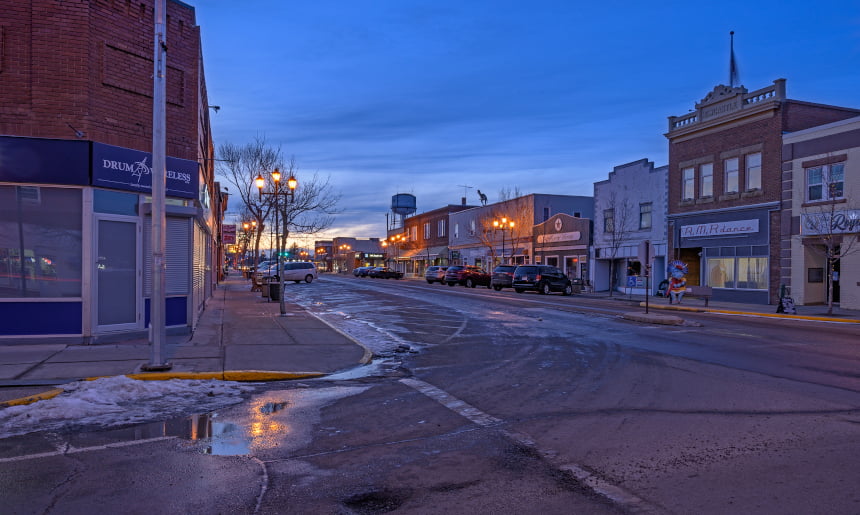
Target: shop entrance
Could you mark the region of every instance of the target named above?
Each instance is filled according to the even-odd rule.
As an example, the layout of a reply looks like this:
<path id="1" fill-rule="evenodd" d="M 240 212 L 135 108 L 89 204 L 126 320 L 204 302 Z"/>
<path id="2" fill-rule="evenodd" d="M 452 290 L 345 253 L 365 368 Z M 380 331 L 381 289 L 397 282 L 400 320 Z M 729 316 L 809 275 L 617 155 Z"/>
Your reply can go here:
<path id="1" fill-rule="evenodd" d="M 97 332 L 106 332 L 137 329 L 139 320 L 138 261 L 138 226 L 136 218 L 116 217 L 96 217 L 96 260 L 94 273 L 96 294 L 95 313 Z"/>

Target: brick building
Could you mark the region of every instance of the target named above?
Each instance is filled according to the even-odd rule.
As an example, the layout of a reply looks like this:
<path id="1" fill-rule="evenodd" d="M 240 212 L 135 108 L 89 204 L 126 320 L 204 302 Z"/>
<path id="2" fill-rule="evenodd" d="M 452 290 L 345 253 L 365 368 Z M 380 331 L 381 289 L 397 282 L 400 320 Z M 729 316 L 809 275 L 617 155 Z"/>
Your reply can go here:
<path id="1" fill-rule="evenodd" d="M 668 219 L 669 260 L 680 259 L 689 265 L 688 285 L 706 285 L 714 287 L 714 299 L 765 304 L 775 302 L 779 297 L 782 190 L 782 135 L 859 115 L 859 110 L 791 100 L 786 97 L 785 79 L 778 79 L 770 86 L 750 92 L 744 87 L 717 86 L 689 114 L 669 117 L 669 130 L 665 135 L 669 141 Z"/>
<path id="2" fill-rule="evenodd" d="M 403 219 L 402 225 L 388 230 L 388 236 L 386 241 L 387 257 L 396 268 L 408 274 L 423 276 L 427 267 L 437 265 L 450 265 L 449 247 L 450 229 L 449 216 L 454 213 L 473 208 L 475 206 L 449 204 L 449 205 Z"/>
<path id="3" fill-rule="evenodd" d="M 0 336 L 79 336 L 90 342 L 111 332 L 144 331 L 148 324 L 151 268 L 151 194 L 154 15 L 154 1 L 120 2 L 105 0 L 3 0 L 0 24 L 0 273 L 0 316 L 3 320 Z M 220 223 L 226 200 L 213 178 L 213 150 L 199 31 L 192 6 L 168 0 L 166 16 L 167 68 L 166 72 L 167 236 L 167 325 L 176 328 L 193 327 L 220 274 Z"/>

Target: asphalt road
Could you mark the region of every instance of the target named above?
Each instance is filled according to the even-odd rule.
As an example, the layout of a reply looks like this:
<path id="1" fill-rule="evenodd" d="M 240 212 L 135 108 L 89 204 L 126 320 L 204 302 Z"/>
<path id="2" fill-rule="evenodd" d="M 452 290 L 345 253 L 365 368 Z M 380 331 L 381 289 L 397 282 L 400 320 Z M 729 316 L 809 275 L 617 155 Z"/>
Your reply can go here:
<path id="1" fill-rule="evenodd" d="M 685 313 L 686 326 L 650 326 L 624 320 L 618 314 L 634 309 L 629 303 L 432 285 L 416 282 L 326 276 L 309 287 L 287 288 L 285 294 L 373 349 L 378 359 L 366 368 L 323 380 L 263 385 L 245 402 L 217 413 L 113 431 L 30 435 L 5 443 L 6 457 L 0 458 L 0 484 L 9 513 L 151 512 L 178 513 L 639 513 L 858 513 L 860 507 L 860 354 L 856 325 Z"/>

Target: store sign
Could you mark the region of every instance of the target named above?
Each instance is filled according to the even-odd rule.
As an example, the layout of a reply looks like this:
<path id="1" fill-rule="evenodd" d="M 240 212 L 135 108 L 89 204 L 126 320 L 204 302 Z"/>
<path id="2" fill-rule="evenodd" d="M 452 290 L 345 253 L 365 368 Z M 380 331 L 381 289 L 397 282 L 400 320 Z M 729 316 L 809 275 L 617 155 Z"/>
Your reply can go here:
<path id="1" fill-rule="evenodd" d="M 694 238 L 716 236 L 731 236 L 739 234 L 755 233 L 759 232 L 759 219 L 753 219 L 751 220 L 742 220 L 736 221 L 718 222 L 685 226 L 681 226 L 680 236 L 683 238 Z"/>
<path id="2" fill-rule="evenodd" d="M 538 244 L 553 243 L 569 241 L 577 241 L 581 239 L 581 231 L 574 231 L 572 232 L 568 232 L 555 234 L 539 235 L 537 236 L 537 240 Z"/>
<path id="3" fill-rule="evenodd" d="M 222 244 L 236 244 L 236 225 L 222 225 Z"/>
<path id="4" fill-rule="evenodd" d="M 379 253 L 364 253 L 364 258 L 370 259 L 374 259 L 375 258 L 379 259 L 383 258 L 383 254 Z"/>
<path id="5" fill-rule="evenodd" d="M 816 235 L 839 234 L 856 233 L 860 232 L 860 210 L 847 210 L 831 213 L 804 213 L 801 215 L 802 235 Z"/>
<path id="6" fill-rule="evenodd" d="M 93 143 L 92 181 L 94 186 L 100 186 L 109 188 L 151 193 L 152 179 L 152 157 L 150 153 L 98 143 Z M 195 161 L 166 157 L 166 196 L 193 198 L 198 198 L 198 167 Z"/>

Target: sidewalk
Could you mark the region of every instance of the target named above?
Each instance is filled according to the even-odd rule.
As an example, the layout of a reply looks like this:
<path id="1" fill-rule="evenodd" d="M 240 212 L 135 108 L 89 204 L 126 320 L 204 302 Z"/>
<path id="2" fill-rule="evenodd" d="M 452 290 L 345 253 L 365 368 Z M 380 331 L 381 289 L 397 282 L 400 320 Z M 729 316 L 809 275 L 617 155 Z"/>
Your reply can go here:
<path id="1" fill-rule="evenodd" d="M 166 373 L 141 373 L 140 367 L 150 361 L 150 345 L 145 337 L 91 345 L 60 343 L 48 340 L 23 340 L 13 343 L 0 341 L 0 402 L 48 391 L 51 386 L 94 377 L 134 374 L 139 378 L 165 379 L 172 378 L 192 378 L 242 380 L 265 380 L 320 376 L 346 369 L 369 360 L 370 353 L 350 338 L 295 304 L 286 301 L 286 316 L 280 316 L 278 302 L 269 302 L 257 292 L 251 292 L 248 282 L 236 274 L 220 284 L 207 306 L 193 334 L 167 336 L 165 356 L 174 367 Z"/>

